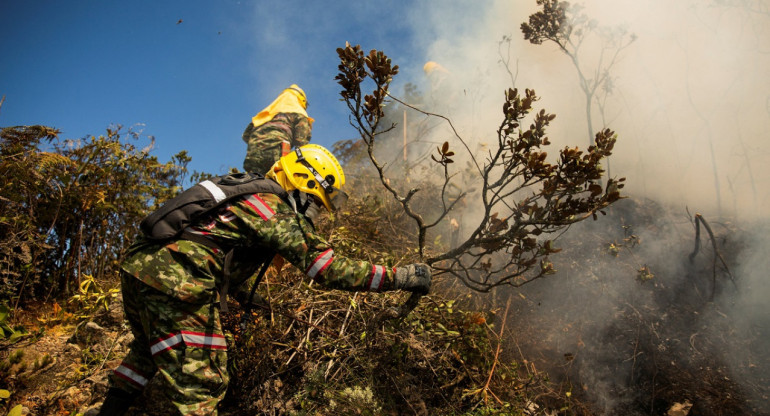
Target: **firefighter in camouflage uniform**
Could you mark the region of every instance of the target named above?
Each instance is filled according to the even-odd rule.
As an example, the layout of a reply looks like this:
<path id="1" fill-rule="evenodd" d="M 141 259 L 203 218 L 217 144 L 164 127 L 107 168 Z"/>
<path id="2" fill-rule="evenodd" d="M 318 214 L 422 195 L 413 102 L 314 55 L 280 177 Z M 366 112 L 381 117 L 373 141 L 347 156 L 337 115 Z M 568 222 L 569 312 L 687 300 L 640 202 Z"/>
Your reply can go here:
<path id="1" fill-rule="evenodd" d="M 270 105 L 255 115 L 245 130 L 242 137 L 247 144 L 247 152 L 243 167 L 246 172 L 256 172 L 264 175 L 281 156 L 288 154 L 291 148 L 299 147 L 308 144 L 311 138 L 311 130 L 314 119 L 307 115 L 307 100 L 304 91 L 294 83 L 289 88 L 285 89 Z"/>
<path id="2" fill-rule="evenodd" d="M 277 253 L 326 288 L 353 291 L 373 291 L 402 290 L 427 293 L 430 287 L 430 268 L 423 264 L 412 264 L 401 267 L 393 267 L 348 259 L 335 252 L 329 243 L 315 233 L 311 220 L 323 209 L 336 210 L 348 197 L 342 190 L 345 180 L 341 166 L 328 150 L 318 145 L 305 145 L 280 158 L 269 171 L 266 181 L 278 190 L 236 197 L 192 223 L 184 231 L 199 238 L 182 238 L 160 243 L 141 237 L 131 246 L 127 259 L 122 266 L 122 288 L 125 313 L 135 338 L 125 359 L 110 375 L 110 388 L 99 415 L 122 415 L 157 372 L 164 392 L 183 415 L 216 415 L 218 402 L 224 397 L 228 382 L 227 361 L 227 345 L 220 321 L 220 309 L 227 292 L 240 300 L 249 296 L 249 281 L 254 279 L 256 268 Z M 200 243 L 200 237 L 215 242 L 214 246 Z"/>

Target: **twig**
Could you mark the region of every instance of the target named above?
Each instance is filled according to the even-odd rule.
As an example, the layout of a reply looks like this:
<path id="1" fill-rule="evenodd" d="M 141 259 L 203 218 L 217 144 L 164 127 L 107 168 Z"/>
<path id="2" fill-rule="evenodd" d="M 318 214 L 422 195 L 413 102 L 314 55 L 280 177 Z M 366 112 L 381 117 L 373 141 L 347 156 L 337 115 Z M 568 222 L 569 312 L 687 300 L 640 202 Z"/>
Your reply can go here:
<path id="1" fill-rule="evenodd" d="M 697 332 L 693 334 L 692 334 L 689 340 L 692 348 L 696 353 L 700 354 L 700 351 L 696 348 L 695 343 L 695 339 L 698 334 Z"/>
<path id="2" fill-rule="evenodd" d="M 275 311 L 280 315 L 316 329 L 336 339 L 339 338 L 337 334 L 329 330 L 307 321 L 303 319 L 288 313 L 280 311 Z M 256 306 L 267 311 L 272 311 L 269 307 L 259 304 L 255 304 L 252 306 Z"/>
<path id="3" fill-rule="evenodd" d="M 734 278 L 729 269 L 721 253 L 719 252 L 714 234 L 710 226 L 700 213 L 696 213 L 695 216 L 696 234 L 695 239 L 695 246 L 693 251 L 689 256 L 690 263 L 692 263 L 700 248 L 700 224 L 702 223 L 709 235 L 712 245 L 714 256 L 712 270 L 713 271 L 712 278 L 712 291 L 710 299 L 712 301 L 714 300 L 716 287 L 716 273 L 717 259 L 719 259 L 723 266 L 727 274 L 730 278 L 737 290 L 737 285 Z"/>
<path id="4" fill-rule="evenodd" d="M 505 326 L 506 323 L 512 295 L 509 295 L 508 299 L 506 303 L 506 307 L 502 321 L 498 343 L 495 354 L 493 363 L 487 380 L 482 391 L 486 392 L 490 392 L 495 399 L 502 404 L 500 400 L 489 388 L 489 386 L 497 364 L 499 355 L 501 348 Z M 484 398 L 486 405 L 486 395 Z"/>
<path id="5" fill-rule="evenodd" d="M 521 357 L 524 364 L 524 368 L 526 369 L 527 373 L 528 376 L 532 376 L 532 373 L 531 373 L 529 368 L 528 361 L 525 357 L 515 336 L 512 337 L 512 338 L 515 345 Z"/>
<path id="6" fill-rule="evenodd" d="M 92 374 L 96 374 L 97 373 L 103 368 L 111 353 L 113 349 L 114 349 L 122 335 L 127 331 L 124 327 L 115 338 L 112 343 L 107 353 L 98 368 L 92 372 Z"/>
<path id="7" fill-rule="evenodd" d="M 480 175 L 483 175 L 482 170 L 472 152 L 467 144 L 460 135 L 449 118 L 445 116 L 439 114 L 426 111 L 402 101 L 388 93 L 388 96 L 395 101 L 413 110 L 421 113 L 427 116 L 431 116 L 440 118 L 446 121 L 453 132 L 455 136 L 463 145 L 466 149 L 472 161 L 476 167 Z"/>
<path id="8" fill-rule="evenodd" d="M 352 309 L 354 303 L 356 303 L 356 299 L 359 293 L 355 293 L 352 300 L 349 304 L 338 335 L 340 337 L 342 337 L 346 328 Z M 324 378 L 327 379 L 335 361 L 332 357 L 327 365 L 327 369 L 324 375 Z M 331 355 L 333 357 L 335 356 L 339 348 L 335 346 L 335 347 Z"/>

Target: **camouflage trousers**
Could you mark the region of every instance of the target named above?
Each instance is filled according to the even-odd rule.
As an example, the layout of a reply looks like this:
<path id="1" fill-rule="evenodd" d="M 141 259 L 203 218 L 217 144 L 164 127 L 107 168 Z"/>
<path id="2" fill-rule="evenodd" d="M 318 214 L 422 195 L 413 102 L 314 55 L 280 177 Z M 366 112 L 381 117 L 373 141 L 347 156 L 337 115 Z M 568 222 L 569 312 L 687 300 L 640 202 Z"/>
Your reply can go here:
<path id="1" fill-rule="evenodd" d="M 217 415 L 217 405 L 224 397 L 229 379 L 227 371 L 227 344 L 221 328 L 218 305 L 212 304 L 195 304 L 180 301 L 150 287 L 124 272 L 122 278 L 122 290 L 125 314 L 135 338 L 129 346 L 130 350 L 120 365 L 109 377 L 110 386 L 138 395 L 155 374 L 159 373 L 163 393 L 169 398 L 182 415 Z"/>
<path id="2" fill-rule="evenodd" d="M 311 127 L 306 116 L 295 113 L 280 113 L 270 121 L 257 127 L 249 122 L 241 138 L 247 143 L 247 151 L 243 166 L 245 171 L 265 174 L 280 157 L 288 153 L 291 148 L 306 145 L 310 142 Z"/>

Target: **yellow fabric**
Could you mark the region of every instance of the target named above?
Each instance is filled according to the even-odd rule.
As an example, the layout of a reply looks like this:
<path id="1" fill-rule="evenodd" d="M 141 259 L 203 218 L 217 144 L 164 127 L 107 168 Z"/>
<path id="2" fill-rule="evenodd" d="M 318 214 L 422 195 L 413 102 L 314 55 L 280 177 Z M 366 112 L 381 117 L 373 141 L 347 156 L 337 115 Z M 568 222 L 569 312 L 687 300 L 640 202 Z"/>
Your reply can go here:
<path id="1" fill-rule="evenodd" d="M 292 84 L 289 88 L 285 89 L 270 105 L 255 115 L 252 119 L 252 124 L 257 127 L 270 121 L 279 113 L 298 113 L 307 117 L 311 127 L 315 119 L 308 116 L 306 111 L 307 103 L 304 91 L 295 84 Z"/>
<path id="2" fill-rule="evenodd" d="M 279 159 L 271 168 L 265 176 L 268 178 L 273 180 L 279 184 L 282 188 L 288 192 L 293 190 L 297 188 L 288 180 L 286 173 L 282 170 L 280 161 Z"/>

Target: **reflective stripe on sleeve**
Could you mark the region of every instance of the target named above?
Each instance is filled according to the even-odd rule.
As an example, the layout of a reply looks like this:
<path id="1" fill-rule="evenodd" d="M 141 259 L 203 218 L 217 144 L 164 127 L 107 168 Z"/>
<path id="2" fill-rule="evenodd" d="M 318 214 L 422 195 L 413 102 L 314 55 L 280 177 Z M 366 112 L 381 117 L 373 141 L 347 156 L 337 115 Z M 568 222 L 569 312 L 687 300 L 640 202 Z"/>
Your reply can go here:
<path id="1" fill-rule="evenodd" d="M 121 364 L 118 368 L 114 370 L 114 374 L 130 382 L 140 388 L 143 388 L 148 383 L 148 379 L 142 374 L 138 371 L 125 364 Z"/>
<path id="2" fill-rule="evenodd" d="M 215 184 L 209 180 L 207 180 L 200 183 L 200 185 L 207 189 L 214 198 L 217 203 L 221 202 L 222 200 L 226 199 L 225 193 Z"/>
<path id="3" fill-rule="evenodd" d="M 327 249 L 316 258 L 306 272 L 309 277 L 314 278 L 321 273 L 330 265 L 333 260 L 334 253 L 332 249 Z"/>
<path id="4" fill-rule="evenodd" d="M 384 266 L 377 265 L 373 265 L 372 271 L 369 278 L 368 289 L 370 291 L 379 291 L 381 288 L 385 279 L 386 271 Z"/>
<path id="5" fill-rule="evenodd" d="M 152 344 L 150 349 L 153 356 L 173 348 L 180 344 L 183 344 L 189 347 L 194 347 L 210 349 L 218 349 L 227 350 L 227 345 L 224 336 L 219 334 L 207 334 L 199 332 L 181 331 L 179 333 L 171 334 L 165 338 L 159 339 L 156 343 Z"/>
<path id="6" fill-rule="evenodd" d="M 267 221 L 273 217 L 275 213 L 271 207 L 263 200 L 255 194 L 248 196 L 245 200 L 246 204 L 250 206 L 259 214 L 262 219 Z"/>

